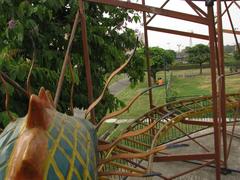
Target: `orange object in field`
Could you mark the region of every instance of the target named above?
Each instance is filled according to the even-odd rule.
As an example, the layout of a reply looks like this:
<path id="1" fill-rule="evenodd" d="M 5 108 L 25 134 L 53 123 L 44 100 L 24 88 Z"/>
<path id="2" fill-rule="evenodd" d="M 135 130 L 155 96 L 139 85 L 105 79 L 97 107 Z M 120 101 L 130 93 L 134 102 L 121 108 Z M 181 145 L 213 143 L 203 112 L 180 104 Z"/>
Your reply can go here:
<path id="1" fill-rule="evenodd" d="M 161 79 L 158 79 L 157 83 L 159 84 L 157 85 L 163 85 L 163 79 L 159 78 Z"/>

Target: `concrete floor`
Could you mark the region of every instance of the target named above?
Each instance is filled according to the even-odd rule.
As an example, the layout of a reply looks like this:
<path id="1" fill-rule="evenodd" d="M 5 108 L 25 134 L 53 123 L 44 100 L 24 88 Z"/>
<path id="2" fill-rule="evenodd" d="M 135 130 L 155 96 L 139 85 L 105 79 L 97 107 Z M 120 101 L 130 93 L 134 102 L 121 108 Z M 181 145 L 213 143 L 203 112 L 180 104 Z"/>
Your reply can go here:
<path id="1" fill-rule="evenodd" d="M 199 166 L 197 165 L 184 162 L 161 162 L 159 163 L 154 163 L 153 167 L 153 171 L 158 172 L 159 172 L 166 177 L 172 177 L 177 174 L 193 168 Z M 240 180 L 240 138 L 233 138 L 232 145 L 228 162 L 228 168 L 232 169 L 237 170 L 239 171 L 239 173 L 233 172 L 231 174 L 225 175 L 221 175 L 221 179 L 226 180 Z M 215 178 L 215 169 L 213 168 L 208 167 L 204 167 L 200 169 L 189 174 L 188 174 L 175 179 L 179 180 L 214 180 Z M 198 145 L 192 141 L 188 141 L 183 143 L 183 144 L 187 144 L 190 146 L 186 147 L 182 147 L 174 148 L 170 150 L 166 151 L 169 153 L 176 154 L 185 154 L 207 152 Z M 204 137 L 198 139 L 199 142 L 205 146 L 212 152 L 214 151 L 214 146 L 213 135 L 208 136 Z M 240 124 L 237 125 L 235 133 L 240 135 Z M 212 131 L 212 129 L 209 129 L 204 131 L 196 133 L 195 135 Z M 128 180 L 147 179 L 145 178 L 128 178 Z M 155 177 L 151 179 L 154 180 L 160 179 L 159 177 Z M 229 132 L 232 128 L 232 126 L 228 126 L 228 127 Z M 228 140 L 230 139 L 228 135 Z"/>

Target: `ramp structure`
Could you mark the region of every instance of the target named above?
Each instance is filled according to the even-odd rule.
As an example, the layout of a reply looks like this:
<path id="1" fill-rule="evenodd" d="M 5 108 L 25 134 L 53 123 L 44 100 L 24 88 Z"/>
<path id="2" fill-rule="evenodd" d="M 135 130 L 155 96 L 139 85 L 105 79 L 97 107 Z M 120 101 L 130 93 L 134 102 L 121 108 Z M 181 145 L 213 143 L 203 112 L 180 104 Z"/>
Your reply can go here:
<path id="1" fill-rule="evenodd" d="M 130 123 L 125 129 L 120 136 L 113 138 L 109 138 L 113 129 L 111 128 L 104 133 L 100 138 L 99 151 L 101 156 L 98 168 L 99 176 L 138 176 L 142 177 L 151 176 L 158 176 L 167 179 L 175 178 L 195 170 L 196 168 L 168 177 L 160 172 L 153 172 L 153 162 L 163 162 L 195 160 L 200 161 L 199 168 L 200 168 L 215 162 L 213 160 L 215 156 L 211 149 L 204 144 L 199 142 L 198 139 L 208 135 L 210 142 L 215 131 L 208 131 L 199 135 L 197 132 L 214 127 L 214 122 L 212 116 L 213 112 L 212 110 L 213 102 L 212 97 L 200 97 L 186 100 L 176 101 L 154 108 L 139 118 Z M 240 98 L 240 94 L 230 94 L 226 96 L 227 104 L 226 102 L 227 123 L 232 124 L 234 130 L 236 122 L 240 119 L 236 115 L 239 108 Z M 199 151 L 186 152 L 185 154 L 180 153 L 176 154 L 171 153 L 171 149 L 184 148 L 189 140 L 198 147 Z M 227 150 L 228 155 L 231 149 L 230 145 Z M 220 165 L 223 165 L 223 161 L 221 161 Z"/>

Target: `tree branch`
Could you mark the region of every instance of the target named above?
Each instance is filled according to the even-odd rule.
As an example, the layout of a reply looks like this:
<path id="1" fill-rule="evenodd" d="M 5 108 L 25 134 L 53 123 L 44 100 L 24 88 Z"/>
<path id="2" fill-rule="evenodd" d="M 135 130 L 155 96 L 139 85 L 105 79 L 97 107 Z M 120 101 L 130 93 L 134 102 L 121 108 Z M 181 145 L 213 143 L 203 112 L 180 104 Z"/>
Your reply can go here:
<path id="1" fill-rule="evenodd" d="M 0 72 L 0 73 L 4 80 L 11 85 L 16 89 L 24 94 L 29 98 L 30 96 L 30 94 L 23 88 L 15 81 L 10 78 L 7 74 L 1 71 Z"/>

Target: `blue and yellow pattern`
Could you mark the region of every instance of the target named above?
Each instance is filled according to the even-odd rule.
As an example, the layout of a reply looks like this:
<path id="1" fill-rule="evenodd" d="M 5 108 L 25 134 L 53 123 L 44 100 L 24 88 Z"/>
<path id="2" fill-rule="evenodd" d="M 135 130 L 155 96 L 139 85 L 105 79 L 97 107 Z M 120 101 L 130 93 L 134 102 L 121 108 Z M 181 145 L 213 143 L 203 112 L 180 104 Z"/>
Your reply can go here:
<path id="1" fill-rule="evenodd" d="M 97 159 L 96 154 L 97 139 L 94 128 L 91 123 L 86 120 L 82 119 L 82 120 L 57 112 L 55 112 L 49 128 L 46 132 L 48 137 L 48 156 L 46 161 L 44 165 L 44 179 L 48 179 L 52 180 L 59 179 L 70 179 L 74 180 L 85 179 L 93 180 L 97 179 L 97 172 L 96 163 Z M 8 126 L 0 136 L 0 179 L 5 179 L 6 174 L 9 162 L 9 159 L 11 159 L 12 152 L 19 136 L 24 126 L 25 119 L 18 119 L 17 121 L 8 125 Z"/>
<path id="2" fill-rule="evenodd" d="M 5 178 L 10 158 L 15 145 L 18 138 L 25 125 L 24 120 L 24 118 L 20 118 L 22 119 L 19 119 L 15 122 L 11 122 L 4 130 L 2 134 L 0 136 L 0 178 L 1 180 Z"/>

